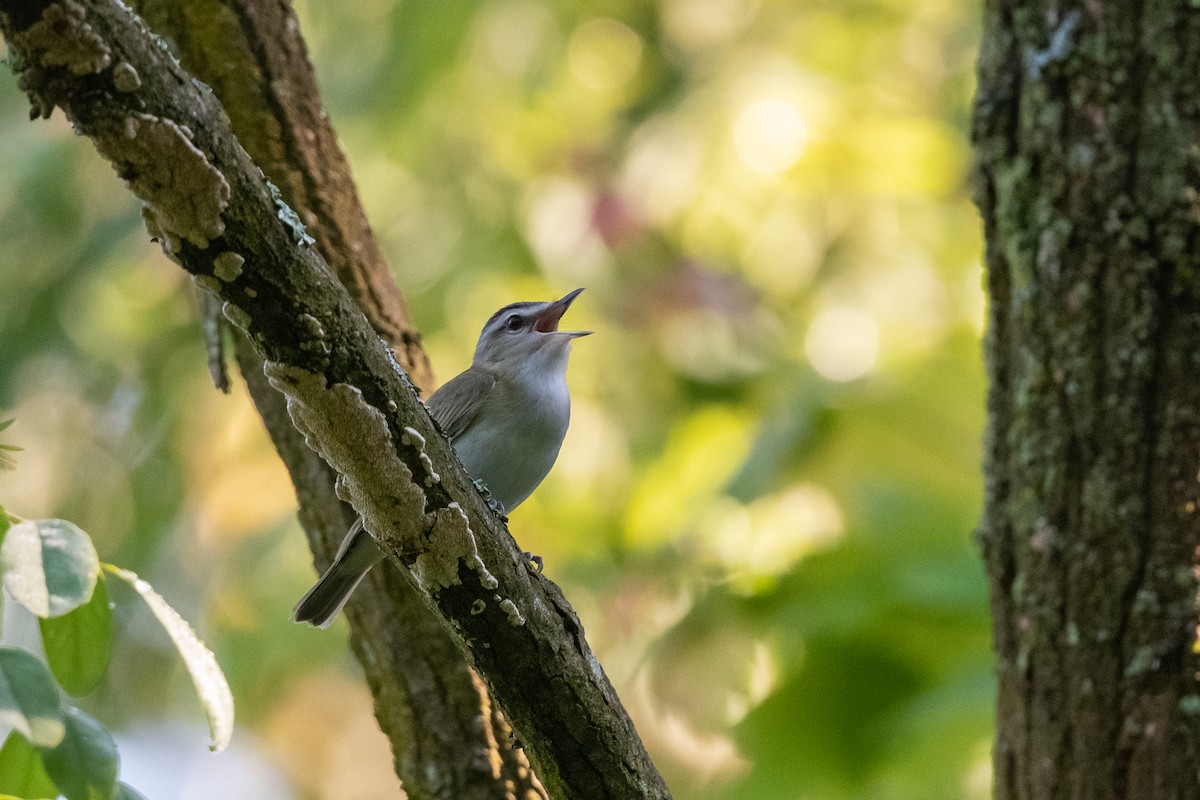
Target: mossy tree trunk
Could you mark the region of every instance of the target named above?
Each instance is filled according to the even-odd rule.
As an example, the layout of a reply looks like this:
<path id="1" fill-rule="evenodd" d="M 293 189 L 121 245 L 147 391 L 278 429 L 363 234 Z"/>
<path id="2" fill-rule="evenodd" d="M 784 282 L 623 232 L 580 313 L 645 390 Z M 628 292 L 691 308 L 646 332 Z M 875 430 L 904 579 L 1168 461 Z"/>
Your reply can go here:
<path id="1" fill-rule="evenodd" d="M 1200 798 L 1200 656 L 1197 652 L 1197 549 L 1200 545 L 1200 281 L 1200 8 L 1186 0 L 1102 0 L 1056 5 L 988 0 L 974 122 L 977 200 L 985 222 L 990 316 L 986 347 L 990 385 L 986 454 L 986 505 L 979 536 L 989 575 L 999 684 L 995 763 L 995 798 Z"/>

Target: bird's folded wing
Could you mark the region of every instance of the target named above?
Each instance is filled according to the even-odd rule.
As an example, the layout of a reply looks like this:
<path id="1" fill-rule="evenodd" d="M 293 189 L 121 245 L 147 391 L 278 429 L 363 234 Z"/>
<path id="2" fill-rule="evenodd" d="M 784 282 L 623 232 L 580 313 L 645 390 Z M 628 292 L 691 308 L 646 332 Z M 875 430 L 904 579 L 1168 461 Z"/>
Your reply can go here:
<path id="1" fill-rule="evenodd" d="M 489 371 L 475 367 L 471 367 L 448 382 L 434 393 L 427 403 L 430 413 L 452 441 L 463 434 L 475 420 L 487 396 L 495 385 L 495 376 Z"/>

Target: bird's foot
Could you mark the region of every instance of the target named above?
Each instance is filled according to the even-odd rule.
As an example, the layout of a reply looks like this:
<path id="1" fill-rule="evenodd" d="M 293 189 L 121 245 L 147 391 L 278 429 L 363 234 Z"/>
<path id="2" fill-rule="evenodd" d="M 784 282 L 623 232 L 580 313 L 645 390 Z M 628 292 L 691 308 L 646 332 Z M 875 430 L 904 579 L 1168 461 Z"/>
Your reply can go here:
<path id="1" fill-rule="evenodd" d="M 508 519 L 506 515 L 506 510 L 503 504 L 493 496 L 487 486 L 480 479 L 473 479 L 473 484 L 485 500 L 490 508 L 507 523 Z"/>
<path id="2" fill-rule="evenodd" d="M 535 555 L 527 551 L 522 554 L 527 560 L 535 565 L 537 573 L 542 573 L 544 568 L 544 559 L 539 555 Z"/>

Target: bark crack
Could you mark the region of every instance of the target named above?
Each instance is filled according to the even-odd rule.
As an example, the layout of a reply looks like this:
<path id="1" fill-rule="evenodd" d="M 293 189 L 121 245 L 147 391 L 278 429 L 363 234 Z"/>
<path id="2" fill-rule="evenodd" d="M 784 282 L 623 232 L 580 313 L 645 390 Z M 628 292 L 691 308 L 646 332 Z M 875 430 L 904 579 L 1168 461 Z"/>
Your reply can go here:
<path id="1" fill-rule="evenodd" d="M 1113 680 L 1117 690 L 1117 712 L 1113 716 L 1111 732 L 1116 751 L 1114 789 L 1119 798 L 1127 795 L 1130 761 L 1134 752 L 1133 737 L 1124 745 L 1129 705 L 1127 671 L 1130 662 L 1129 631 L 1137 597 L 1144 583 L 1151 555 L 1157 510 L 1145 500 L 1153 495 L 1152 483 L 1155 461 L 1152 442 L 1156 441 L 1157 406 L 1163 356 L 1155 343 L 1161 340 L 1157 336 L 1149 336 L 1142 346 L 1151 350 L 1152 362 L 1141 401 L 1144 412 L 1140 442 L 1142 447 L 1141 520 L 1130 527 L 1134 556 L 1132 576 L 1120 596 L 1119 615 L 1113 642 L 1117 655 Z M 1128 153 L 1129 165 L 1126 187 L 1131 203 L 1130 214 L 1145 213 L 1138 202 L 1142 180 L 1140 147 L 1143 141 L 1146 110 L 1144 106 L 1148 79 L 1147 58 L 1141 45 L 1145 31 L 1145 2 L 1139 0 L 1132 4 L 1131 44 L 1133 55 L 1130 71 L 1131 95 L 1128 106 L 1135 121 L 1129 146 L 1123 150 Z M 1160 303 L 1163 296 L 1163 271 L 1160 265 L 1156 291 L 1148 301 L 1153 307 L 1146 312 L 1157 322 L 1156 335 L 1165 332 L 1170 303 Z M 1131 267 L 1137 269 L 1138 247 L 1130 240 Z M 1148 241 L 1154 241 L 1153 230 L 1148 230 Z"/>

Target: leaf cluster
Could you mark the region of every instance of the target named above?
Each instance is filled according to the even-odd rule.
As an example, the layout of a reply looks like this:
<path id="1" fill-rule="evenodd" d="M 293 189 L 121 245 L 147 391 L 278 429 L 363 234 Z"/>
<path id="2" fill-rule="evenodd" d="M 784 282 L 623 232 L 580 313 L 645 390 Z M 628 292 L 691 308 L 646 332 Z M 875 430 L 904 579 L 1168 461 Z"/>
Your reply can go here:
<path id="1" fill-rule="evenodd" d="M 99 721 L 62 701 L 62 692 L 77 697 L 90 693 L 102 682 L 108 667 L 113 638 L 113 622 L 107 581 L 109 576 L 129 584 L 147 604 L 181 654 L 202 701 L 209 722 L 213 751 L 225 748 L 232 733 L 233 713 L 232 695 L 214 657 L 189 625 L 149 584 L 130 571 L 101 562 L 88 534 L 67 520 L 53 519 L 13 522 L 0 507 L 0 579 L 9 596 L 38 619 L 46 663 L 24 649 L 0 645 L 0 722 L 13 728 L 0 750 L 0 797 L 33 800 L 63 796 L 69 800 L 133 800 L 143 796 L 119 779 L 119 755 L 112 736 Z"/>

